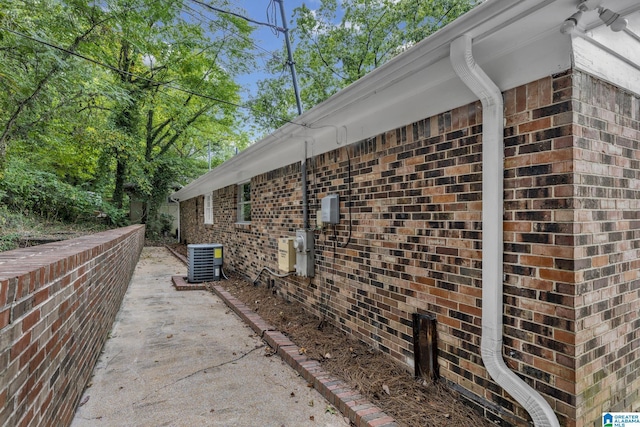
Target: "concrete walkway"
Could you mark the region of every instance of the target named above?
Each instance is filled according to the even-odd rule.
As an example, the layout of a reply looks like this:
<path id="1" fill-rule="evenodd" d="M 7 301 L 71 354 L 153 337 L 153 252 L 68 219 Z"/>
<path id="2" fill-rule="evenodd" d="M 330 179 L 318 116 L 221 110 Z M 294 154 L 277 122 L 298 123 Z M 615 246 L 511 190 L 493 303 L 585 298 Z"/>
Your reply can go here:
<path id="1" fill-rule="evenodd" d="M 110 337 L 95 369 L 91 384 L 85 391 L 73 422 L 72 427 L 99 426 L 325 426 L 345 427 L 349 425 L 340 413 L 332 414 L 333 410 L 326 400 L 278 356 L 266 357 L 268 346 L 217 297 L 206 291 L 177 292 L 171 285 L 171 275 L 186 275 L 186 267 L 163 248 L 146 247 L 143 251 Z"/>

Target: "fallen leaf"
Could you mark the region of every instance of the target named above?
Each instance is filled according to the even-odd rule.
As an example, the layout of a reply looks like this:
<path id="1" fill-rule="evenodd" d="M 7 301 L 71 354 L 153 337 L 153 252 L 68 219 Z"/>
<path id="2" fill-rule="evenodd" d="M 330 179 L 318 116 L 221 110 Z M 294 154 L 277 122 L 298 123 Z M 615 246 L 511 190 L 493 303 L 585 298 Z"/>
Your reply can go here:
<path id="1" fill-rule="evenodd" d="M 87 396 L 80 401 L 79 406 L 82 406 L 87 403 L 90 398 L 91 397 L 87 395 Z"/>
<path id="2" fill-rule="evenodd" d="M 331 405 L 327 405 L 325 409 L 325 413 L 329 413 L 333 415 L 335 415 L 337 413 L 336 409 L 332 406 Z"/>
<path id="3" fill-rule="evenodd" d="M 298 351 L 300 355 L 305 354 L 306 354 L 307 350 L 306 348 L 302 347 L 301 348 L 300 347 Z"/>
<path id="4" fill-rule="evenodd" d="M 310 421 L 315 421 L 315 418 L 312 414 L 309 418 Z"/>
<path id="5" fill-rule="evenodd" d="M 173 334 L 169 334 L 168 336 L 167 334 L 167 339 L 169 339 L 173 337 Z"/>
<path id="6" fill-rule="evenodd" d="M 445 419 L 446 418 L 450 418 L 450 414 L 449 413 L 445 413 L 447 414 L 444 414 Z"/>
<path id="7" fill-rule="evenodd" d="M 325 359 L 331 359 L 332 357 L 333 356 L 329 353 L 326 353 L 324 356 Z"/>
<path id="8" fill-rule="evenodd" d="M 314 407 L 314 401 L 312 400 L 308 402 L 308 404 L 310 407 Z"/>
<path id="9" fill-rule="evenodd" d="M 384 384 L 382 387 L 384 391 L 387 395 L 390 395 L 390 390 L 388 385 Z"/>

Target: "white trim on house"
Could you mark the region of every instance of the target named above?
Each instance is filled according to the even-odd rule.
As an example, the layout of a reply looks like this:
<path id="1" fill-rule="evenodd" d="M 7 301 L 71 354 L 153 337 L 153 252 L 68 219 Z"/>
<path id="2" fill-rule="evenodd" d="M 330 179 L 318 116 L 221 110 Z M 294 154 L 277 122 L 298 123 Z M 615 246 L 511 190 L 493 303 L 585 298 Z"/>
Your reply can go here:
<path id="1" fill-rule="evenodd" d="M 245 181 L 237 184 L 237 217 L 236 219 L 237 223 L 246 224 L 251 222 L 251 191 L 249 186 L 249 199 L 245 200 L 243 196 L 244 194 L 244 185 L 251 185 L 251 181 Z M 244 213 L 247 205 L 249 209 L 249 219 L 245 219 Z"/>
<path id="2" fill-rule="evenodd" d="M 212 192 L 205 194 L 204 201 L 204 224 L 213 224 L 213 192 Z"/>
<path id="3" fill-rule="evenodd" d="M 561 23 L 576 11 L 578 0 L 487 0 L 452 23 L 295 119 L 295 123 L 289 123 L 172 195 L 179 200 L 184 200 L 248 180 L 255 176 L 334 149 L 339 145 L 353 143 L 475 101 L 477 97 L 456 76 L 449 59 L 450 43 L 464 33 L 472 36 L 476 61 L 502 91 L 575 67 L 636 93 L 640 93 L 640 83 L 637 76 L 640 72 L 639 39 L 634 37 L 640 27 L 640 3 L 635 0 L 603 0 L 602 5 L 624 14 L 630 22 L 629 32 L 614 33 L 600 22 L 597 11 L 585 12 L 579 26 L 572 36 L 559 33 Z"/>

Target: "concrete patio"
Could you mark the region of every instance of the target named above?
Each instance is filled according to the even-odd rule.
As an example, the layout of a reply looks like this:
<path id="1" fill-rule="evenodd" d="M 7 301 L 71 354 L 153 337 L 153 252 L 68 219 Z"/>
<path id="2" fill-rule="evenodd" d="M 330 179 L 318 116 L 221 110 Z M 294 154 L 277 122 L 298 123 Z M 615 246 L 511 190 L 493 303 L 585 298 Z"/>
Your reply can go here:
<path id="1" fill-rule="evenodd" d="M 123 303 L 89 386 L 85 391 L 73 422 L 72 427 L 100 426 L 346 426 L 350 423 L 338 412 L 295 371 L 275 355 L 271 357 L 272 351 L 247 325 L 215 295 L 206 291 L 177 292 L 171 285 L 171 275 L 185 275 L 187 268 L 164 248 L 146 247 L 143 251 Z"/>

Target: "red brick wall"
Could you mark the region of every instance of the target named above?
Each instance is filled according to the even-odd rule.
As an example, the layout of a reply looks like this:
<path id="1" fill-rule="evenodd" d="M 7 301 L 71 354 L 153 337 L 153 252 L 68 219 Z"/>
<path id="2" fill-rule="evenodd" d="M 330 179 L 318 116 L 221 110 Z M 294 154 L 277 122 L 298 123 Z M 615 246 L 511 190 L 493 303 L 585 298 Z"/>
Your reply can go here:
<path id="1" fill-rule="evenodd" d="M 144 242 L 144 227 L 139 225 L 104 232 L 71 240 L 0 253 L 0 425 L 21 426 L 62 426 L 70 424 L 82 392 L 97 360 L 119 308 Z"/>
<path id="2" fill-rule="evenodd" d="M 600 426 L 601 412 L 611 411 L 640 412 L 640 132 L 640 96 L 624 92 L 609 84 L 583 74 L 574 73 L 573 80 L 575 111 L 575 170 L 576 174 L 574 231 L 575 261 L 571 267 L 576 278 L 575 300 L 576 318 L 576 374 L 577 414 L 579 425 Z"/>
<path id="3" fill-rule="evenodd" d="M 330 193 L 341 194 L 341 223 L 316 232 L 316 276 L 312 279 L 291 278 L 275 282 L 288 297 L 299 301 L 319 316 L 324 315 L 345 331 L 375 347 L 410 367 L 413 362 L 411 313 L 433 313 L 437 315 L 440 374 L 467 398 L 468 403 L 492 419 L 501 419 L 501 425 L 526 425 L 527 413 L 488 377 L 480 358 L 482 238 L 481 209 L 482 111 L 478 102 L 409 125 L 308 160 L 311 225 L 321 198 Z M 626 369 L 637 348 L 633 312 L 637 313 L 637 235 L 630 229 L 637 225 L 636 193 L 627 189 L 640 188 L 637 163 L 629 163 L 639 153 L 625 151 L 615 140 L 604 155 L 600 144 L 611 143 L 598 129 L 612 127 L 629 144 L 638 144 L 638 98 L 625 95 L 585 75 L 568 71 L 505 92 L 505 296 L 504 356 L 509 366 L 550 401 L 563 426 L 582 425 L 587 404 L 577 380 L 585 347 L 581 342 L 581 306 L 592 312 L 602 294 L 583 301 L 586 283 L 597 278 L 583 275 L 592 255 L 606 239 L 615 239 L 617 258 L 600 258 L 598 268 L 610 273 L 597 287 L 614 285 L 624 289 L 624 298 L 607 306 L 619 329 L 614 333 L 598 324 L 597 335 L 628 344 L 626 354 L 615 358 Z M 225 266 L 253 278 L 263 265 L 277 270 L 277 238 L 291 235 L 302 225 L 298 165 L 292 165 L 252 179 L 253 220 L 249 229 L 235 226 L 235 186 L 215 192 L 216 216 L 222 220 L 209 227 L 193 216 L 193 199 L 181 205 L 183 233 L 191 242 L 220 242 L 227 246 Z M 613 215 L 627 215 L 625 225 L 618 220 L 603 224 L 601 216 L 584 219 L 594 200 L 596 181 L 589 181 L 590 168 L 605 176 L 611 172 L 626 179 L 612 182 L 599 201 Z M 588 168 L 582 169 L 580 127 L 589 128 L 596 145 Z M 638 383 L 629 370 L 629 377 L 618 381 L 624 391 L 637 397 Z M 614 352 L 612 343 L 606 347 L 607 357 L 598 349 L 601 371 Z M 606 87 L 610 98 L 600 104 L 582 98 L 599 97 Z M 627 107 L 618 114 L 608 113 L 622 99 Z M 619 170 L 601 166 L 604 158 L 610 165 L 625 164 Z M 626 314 L 614 314 L 613 304 L 623 305 Z M 352 201 L 351 220 L 347 206 L 350 180 Z M 600 237 L 593 238 L 594 227 L 606 227 Z M 610 228 L 615 227 L 626 227 L 623 236 Z M 623 371 L 607 372 L 608 381 Z M 586 125 L 584 116 L 598 117 Z M 594 329 L 583 335 L 594 338 Z"/>
<path id="4" fill-rule="evenodd" d="M 573 272 L 573 224 L 575 200 L 573 190 L 576 178 L 573 173 L 573 133 L 572 74 L 567 72 L 523 86 L 505 93 L 505 220 L 504 224 L 506 281 L 504 288 L 506 306 L 505 321 L 504 353 L 510 367 L 520 373 L 531 386 L 548 396 L 563 425 L 575 425 L 575 317 L 574 308 L 575 278 Z M 523 417 L 522 408 L 517 411 Z"/>

